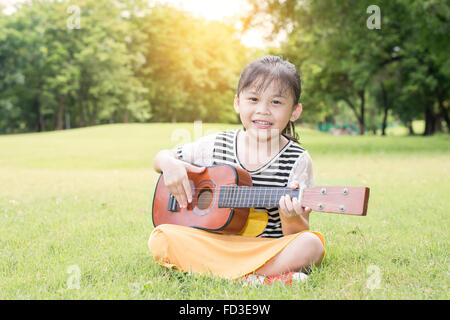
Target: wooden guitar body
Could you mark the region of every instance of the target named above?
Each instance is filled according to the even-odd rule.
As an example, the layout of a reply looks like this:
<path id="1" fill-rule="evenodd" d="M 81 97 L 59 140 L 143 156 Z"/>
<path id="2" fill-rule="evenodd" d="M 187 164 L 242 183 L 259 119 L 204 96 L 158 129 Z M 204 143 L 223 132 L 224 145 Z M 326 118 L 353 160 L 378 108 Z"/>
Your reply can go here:
<path id="1" fill-rule="evenodd" d="M 218 191 L 220 186 L 252 186 L 252 181 L 251 177 L 247 171 L 227 165 L 208 167 L 201 173 L 192 173 L 188 172 L 188 176 L 192 192 L 192 203 L 188 204 L 187 208 L 179 208 L 175 205 L 176 211 L 172 211 L 167 207 L 176 200 L 174 198 L 170 199 L 170 194 L 165 185 L 163 174 L 159 177 L 155 191 L 153 202 L 152 216 L 154 225 L 157 226 L 161 224 L 174 224 L 195 227 L 209 231 L 217 231 L 221 233 L 236 234 L 242 230 L 246 223 L 249 212 L 249 208 L 233 208 L 219 207 L 219 193 Z"/>

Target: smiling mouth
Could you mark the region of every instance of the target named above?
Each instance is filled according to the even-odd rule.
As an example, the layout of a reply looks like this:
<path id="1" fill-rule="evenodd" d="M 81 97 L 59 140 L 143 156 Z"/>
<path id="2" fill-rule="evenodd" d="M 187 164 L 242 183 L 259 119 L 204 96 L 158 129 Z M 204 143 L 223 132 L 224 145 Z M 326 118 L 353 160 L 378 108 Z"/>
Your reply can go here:
<path id="1" fill-rule="evenodd" d="M 273 124 L 272 123 L 267 121 L 263 121 L 256 120 L 252 121 L 252 122 L 256 124 L 268 126 Z"/>

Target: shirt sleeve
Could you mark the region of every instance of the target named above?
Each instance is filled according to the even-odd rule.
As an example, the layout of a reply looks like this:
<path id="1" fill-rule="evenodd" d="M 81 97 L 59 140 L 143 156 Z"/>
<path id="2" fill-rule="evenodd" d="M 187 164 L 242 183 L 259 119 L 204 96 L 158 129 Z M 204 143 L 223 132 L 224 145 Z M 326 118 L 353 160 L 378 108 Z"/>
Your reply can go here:
<path id="1" fill-rule="evenodd" d="M 189 143 L 179 146 L 175 147 L 176 154 L 178 159 L 189 162 L 193 163 L 200 166 L 212 166 L 213 162 L 213 157 L 214 145 L 215 139 L 217 134 L 212 134 L 200 138 L 193 142 Z"/>
<path id="2" fill-rule="evenodd" d="M 309 188 L 315 186 L 313 171 L 313 167 L 312 160 L 308 152 L 304 151 L 297 159 L 293 167 L 288 180 L 288 186 L 294 181 L 299 181 L 299 188 Z"/>

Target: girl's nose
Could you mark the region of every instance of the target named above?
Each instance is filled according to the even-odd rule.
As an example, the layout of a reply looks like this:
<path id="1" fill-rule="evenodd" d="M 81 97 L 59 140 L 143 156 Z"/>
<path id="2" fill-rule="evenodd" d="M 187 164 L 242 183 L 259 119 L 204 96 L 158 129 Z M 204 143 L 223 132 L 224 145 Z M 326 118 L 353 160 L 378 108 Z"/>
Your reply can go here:
<path id="1" fill-rule="evenodd" d="M 256 113 L 267 114 L 269 114 L 269 104 L 271 103 L 262 101 L 259 103 L 258 104 L 256 109 Z"/>

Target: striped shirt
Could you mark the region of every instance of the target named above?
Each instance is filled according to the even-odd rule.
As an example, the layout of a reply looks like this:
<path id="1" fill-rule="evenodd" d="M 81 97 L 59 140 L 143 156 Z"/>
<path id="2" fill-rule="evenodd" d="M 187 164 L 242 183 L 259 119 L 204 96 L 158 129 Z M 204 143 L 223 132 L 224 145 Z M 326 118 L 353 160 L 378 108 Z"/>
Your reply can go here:
<path id="1" fill-rule="evenodd" d="M 228 130 L 198 140 L 204 143 L 202 147 L 195 143 L 175 148 L 179 159 L 193 162 L 202 166 L 230 165 L 244 169 L 249 173 L 252 179 L 253 186 L 272 187 L 287 187 L 290 182 L 294 179 L 300 182 L 302 187 L 310 187 L 314 184 L 312 174 L 312 166 L 304 158 L 310 159 L 309 154 L 306 158 L 307 151 L 290 140 L 281 150 L 264 165 L 256 170 L 248 170 L 242 165 L 237 156 L 237 138 L 239 130 Z M 283 236 L 281 226 L 281 222 L 279 214 L 278 207 L 255 207 L 254 210 L 259 211 L 266 211 L 268 215 L 268 222 L 266 228 L 258 237 L 263 237 L 278 238 Z M 192 149 L 195 145 L 197 148 Z M 295 171 L 293 167 L 297 167 Z"/>

